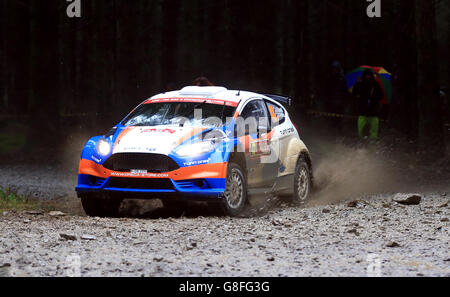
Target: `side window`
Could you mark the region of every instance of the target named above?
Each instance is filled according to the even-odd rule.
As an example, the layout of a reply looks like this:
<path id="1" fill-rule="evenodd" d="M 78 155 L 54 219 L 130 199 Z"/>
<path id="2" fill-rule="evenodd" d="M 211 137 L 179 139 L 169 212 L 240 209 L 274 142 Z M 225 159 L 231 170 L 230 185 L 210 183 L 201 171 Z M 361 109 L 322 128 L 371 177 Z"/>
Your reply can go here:
<path id="1" fill-rule="evenodd" d="M 250 118 L 254 118 L 259 127 L 254 127 L 257 128 L 261 128 L 267 131 L 270 127 L 267 110 L 265 105 L 263 101 L 261 100 L 254 100 L 250 102 L 244 107 L 244 108 L 241 113 L 240 116 L 244 121 L 248 121 Z"/>
<path id="2" fill-rule="evenodd" d="M 283 108 L 271 102 L 267 101 L 266 101 L 271 120 L 272 124 L 272 128 L 273 128 L 284 123 L 286 117 L 285 112 Z"/>

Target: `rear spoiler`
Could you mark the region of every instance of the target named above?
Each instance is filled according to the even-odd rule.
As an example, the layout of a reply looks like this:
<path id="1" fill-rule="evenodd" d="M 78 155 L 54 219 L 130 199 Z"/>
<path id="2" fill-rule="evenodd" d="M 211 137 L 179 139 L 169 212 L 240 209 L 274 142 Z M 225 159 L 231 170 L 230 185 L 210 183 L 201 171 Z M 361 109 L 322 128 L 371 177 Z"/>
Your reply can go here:
<path id="1" fill-rule="evenodd" d="M 292 106 L 292 99 L 288 97 L 279 95 L 269 94 L 263 94 L 264 96 L 269 97 L 269 98 L 282 104 L 284 104 L 290 107 Z"/>

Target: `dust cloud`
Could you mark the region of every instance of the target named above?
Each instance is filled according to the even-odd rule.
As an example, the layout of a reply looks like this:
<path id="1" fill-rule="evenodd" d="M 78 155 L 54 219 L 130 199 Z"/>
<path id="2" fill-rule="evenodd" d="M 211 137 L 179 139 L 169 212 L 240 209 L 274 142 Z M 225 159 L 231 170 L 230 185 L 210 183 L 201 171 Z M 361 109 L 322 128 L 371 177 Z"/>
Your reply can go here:
<path id="1" fill-rule="evenodd" d="M 370 148 L 353 148 L 338 144 L 333 145 L 328 145 L 326 153 L 319 158 L 314 171 L 315 183 L 313 198 L 314 204 L 327 204 L 345 200 L 355 199 L 361 196 L 386 193 L 395 189 L 399 180 L 391 165 L 379 155 L 375 154 Z"/>

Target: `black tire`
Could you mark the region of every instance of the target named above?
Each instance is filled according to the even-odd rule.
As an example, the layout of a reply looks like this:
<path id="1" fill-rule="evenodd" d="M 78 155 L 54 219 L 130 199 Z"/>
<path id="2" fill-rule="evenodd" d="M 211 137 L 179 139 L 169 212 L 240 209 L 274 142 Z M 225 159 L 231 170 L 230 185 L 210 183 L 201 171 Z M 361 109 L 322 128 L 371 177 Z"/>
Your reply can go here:
<path id="1" fill-rule="evenodd" d="M 220 204 L 222 212 L 226 215 L 234 217 L 237 217 L 243 213 L 247 204 L 247 182 L 244 175 L 243 171 L 239 165 L 235 163 L 228 163 L 226 189 L 223 195 L 221 204 Z"/>
<path id="2" fill-rule="evenodd" d="M 310 199 L 312 187 L 312 177 L 310 168 L 306 161 L 302 158 L 300 158 L 297 163 L 294 176 L 294 193 L 290 202 L 296 205 L 300 205 L 301 206 L 306 204 Z"/>
<path id="3" fill-rule="evenodd" d="M 82 206 L 87 215 L 91 217 L 116 218 L 119 216 L 119 212 L 122 199 L 116 197 L 112 197 L 107 195 L 87 195 L 81 197 Z"/>

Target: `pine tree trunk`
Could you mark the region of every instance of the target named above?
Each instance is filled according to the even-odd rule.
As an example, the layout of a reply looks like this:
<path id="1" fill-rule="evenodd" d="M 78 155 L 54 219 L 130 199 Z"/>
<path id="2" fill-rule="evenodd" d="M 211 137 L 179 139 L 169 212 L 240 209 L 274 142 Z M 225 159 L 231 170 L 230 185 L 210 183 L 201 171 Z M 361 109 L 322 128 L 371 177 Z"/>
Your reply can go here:
<path id="1" fill-rule="evenodd" d="M 445 148 L 441 108 L 441 100 L 439 95 L 438 76 L 437 51 L 436 28 L 435 8 L 432 1 L 426 0 L 416 0 L 416 13 L 415 17 L 416 21 L 417 49 L 417 98 L 419 113 L 419 141 L 421 150 L 437 155 L 443 155 Z"/>
<path id="2" fill-rule="evenodd" d="M 34 84 L 32 89 L 33 101 L 33 109 L 31 115 L 29 126 L 31 130 L 27 148 L 34 149 L 40 146 L 47 145 L 54 142 L 60 136 L 59 107 L 61 101 L 59 97 L 59 69 L 58 30 L 59 23 L 58 19 L 60 5 L 48 5 L 41 1 L 31 1 L 32 34 L 33 38 L 32 43 L 32 80 Z"/>
<path id="3" fill-rule="evenodd" d="M 176 53 L 177 47 L 177 36 L 178 32 L 177 29 L 180 7 L 180 0 L 167 0 L 162 2 L 163 23 L 162 34 L 162 81 L 165 86 L 170 82 L 177 80 L 177 68 L 176 61 L 174 53 Z"/>
<path id="4" fill-rule="evenodd" d="M 308 1 L 295 1 L 291 4 L 295 7 L 296 12 L 293 18 L 292 26 L 295 31 L 294 42 L 293 40 L 292 65 L 293 69 L 292 72 L 294 89 L 291 94 L 295 100 L 294 101 L 294 110 L 299 113 L 301 109 L 305 109 L 311 107 L 311 92 L 314 81 L 312 73 L 314 65 L 313 64 L 313 52 L 311 47 L 313 40 L 310 29 L 312 24 L 309 21 L 309 17 L 311 6 Z"/>
<path id="5" fill-rule="evenodd" d="M 7 114 L 9 101 L 8 96 L 8 91 L 7 74 L 9 67 L 8 68 L 7 49 L 7 28 L 8 20 L 7 9 L 9 2 L 5 1 L 1 1 L 0 6 L 0 22 L 1 26 L 0 31 L 0 69 L 3 69 L 0 72 L 0 115 Z"/>
<path id="6" fill-rule="evenodd" d="M 418 130 L 416 81 L 417 65 L 415 21 L 414 17 L 415 5 L 409 0 L 398 0 L 394 13 L 396 15 L 393 28 L 393 66 L 392 70 L 393 76 L 393 96 L 390 113 L 390 121 L 395 128 L 407 135 L 412 139 L 416 139 Z"/>

